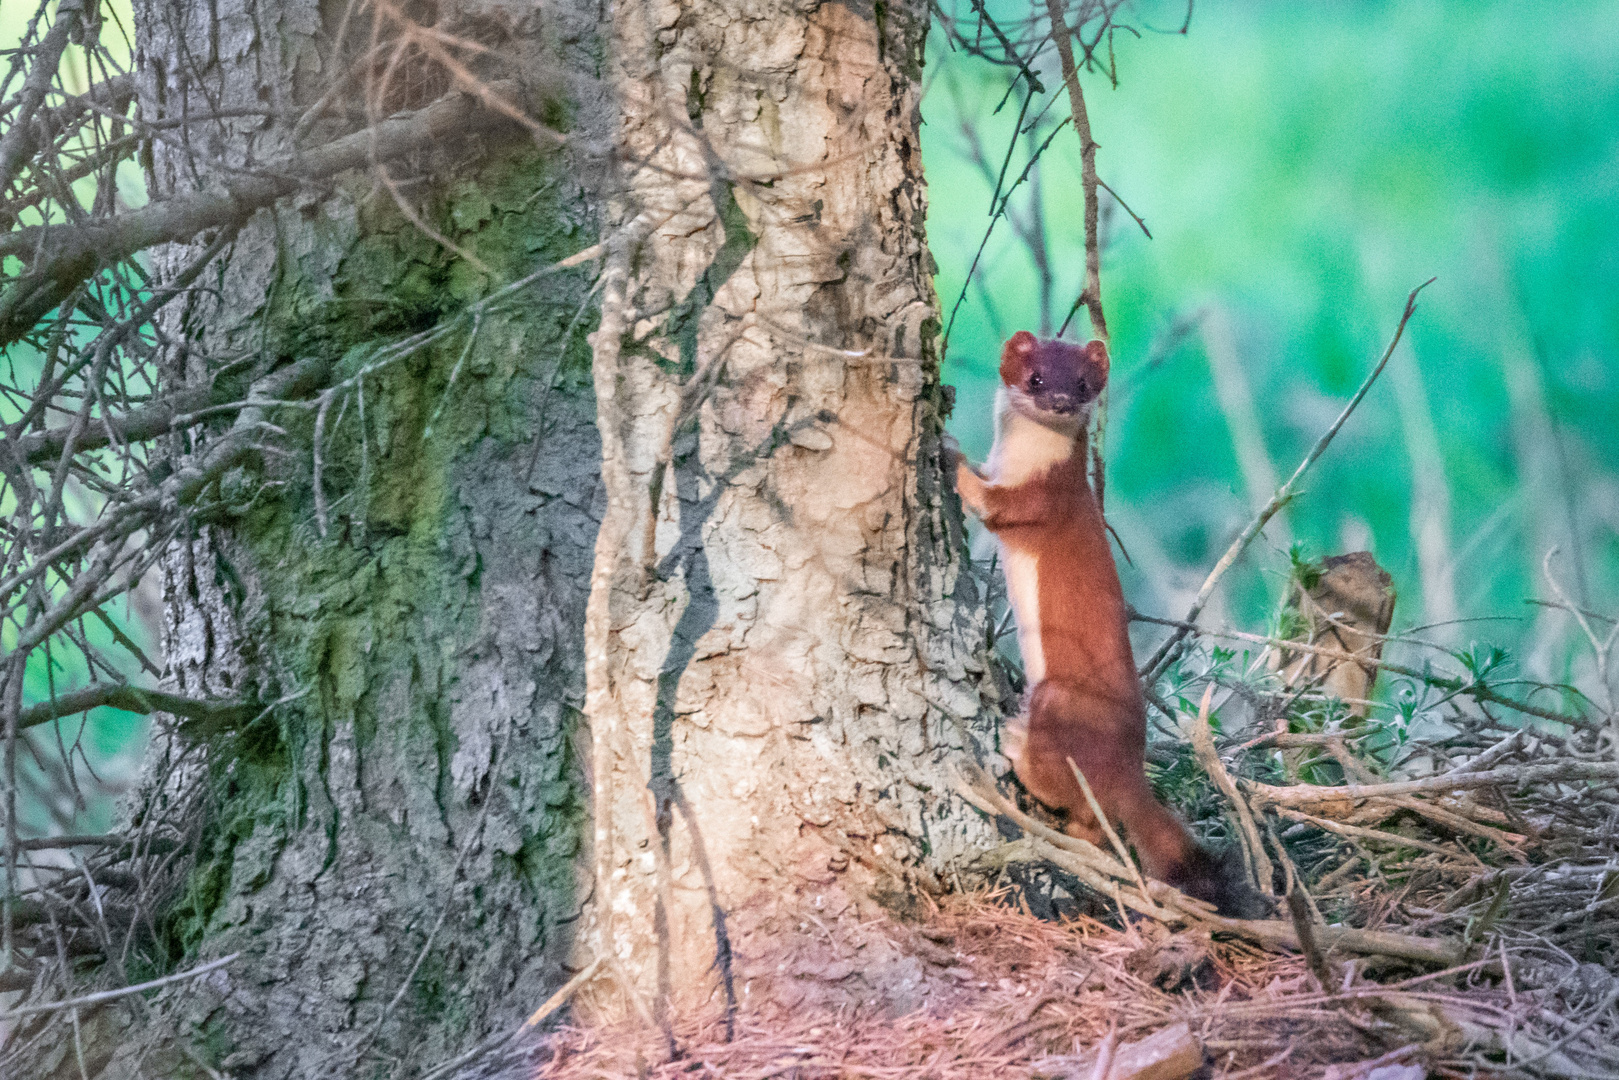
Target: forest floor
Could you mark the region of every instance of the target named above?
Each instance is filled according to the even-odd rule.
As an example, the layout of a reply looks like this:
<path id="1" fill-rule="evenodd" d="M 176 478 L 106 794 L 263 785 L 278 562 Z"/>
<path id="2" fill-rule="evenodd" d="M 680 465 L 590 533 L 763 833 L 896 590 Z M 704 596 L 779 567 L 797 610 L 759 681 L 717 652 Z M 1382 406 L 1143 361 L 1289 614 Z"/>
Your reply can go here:
<path id="1" fill-rule="evenodd" d="M 933 995 L 925 1008 L 897 1019 L 878 1009 L 754 1022 L 743 1016 L 733 1039 L 725 1041 L 722 1025 L 676 1032 L 681 1056 L 669 1061 L 657 1032 L 566 1027 L 547 1038 L 534 1077 L 546 1080 L 583 1080 L 604 1077 L 778 1078 L 871 1077 L 886 1080 L 983 1080 L 1013 1077 L 1090 1077 L 1100 1048 L 1111 1036 L 1116 1047 L 1184 1023 L 1209 1057 L 1212 1077 L 1315 1075 L 1329 1062 L 1408 1059 L 1423 1052 L 1413 1045 L 1386 1056 L 1386 1042 L 1404 1037 L 1357 998 L 1359 983 L 1333 996 L 1317 993 L 1302 957 L 1271 954 L 1239 941 L 1216 941 L 1203 931 L 1172 932 L 1146 920 L 1121 929 L 1088 916 L 1042 920 L 1006 890 L 948 899 L 919 931 L 953 953 L 955 990 Z"/>
<path id="2" fill-rule="evenodd" d="M 732 1039 L 719 1023 L 657 1030 L 564 1026 L 521 1049 L 522 1072 L 539 1080 L 700 1077 L 800 1080 L 846 1077 L 957 1080 L 1232 1080 L 1236 1077 L 1413 1080 L 1425 1077 L 1619 1078 L 1619 769 L 1608 724 L 1503 719 L 1505 694 L 1482 676 L 1458 681 L 1429 670 L 1413 686 L 1445 695 L 1445 724 L 1418 740 L 1402 721 L 1359 722 L 1331 704 L 1326 714 L 1259 716 L 1222 734 L 1210 720 L 1211 688 L 1196 712 L 1182 712 L 1179 741 L 1160 741 L 1154 780 L 1202 834 L 1238 853 L 1255 883 L 1274 898 L 1273 918 L 1231 920 L 1139 874 L 1121 842 L 1107 852 L 1054 831 L 981 770 L 963 768 L 957 791 L 1022 837 L 983 854 L 975 870 L 996 886 L 932 901 L 929 916 L 891 930 L 933 968 L 926 1005 L 902 1017 L 880 1008 L 739 1019 Z"/>
<path id="3" fill-rule="evenodd" d="M 644 1027 L 563 1026 L 527 1049 L 524 1071 L 538 1080 L 711 1077 L 795 1080 L 861 1076 L 883 1080 L 981 1080 L 1028 1077 L 1037 1080 L 1152 1080 L 1321 1077 L 1327 1080 L 1421 1080 L 1426 1077 L 1619 1075 L 1606 1035 L 1619 983 L 1606 969 L 1553 948 L 1537 963 L 1523 940 L 1481 949 L 1476 959 L 1439 970 L 1397 961 L 1325 956 L 1329 984 L 1324 991 L 1306 955 L 1282 953 L 1199 928 L 1176 931 L 1146 918 L 1037 917 L 1014 888 L 946 898 L 929 919 L 910 929 L 949 951 L 954 989 L 932 995 L 926 1007 L 897 1018 L 880 1009 L 770 1018 L 741 1017 L 729 1041 L 720 1022 L 675 1030 L 679 1054 L 670 1059 L 662 1034 Z M 1369 926 L 1431 926 L 1440 921 L 1416 888 L 1390 893 L 1374 881 L 1346 885 L 1343 896 Z M 1145 1061 L 1130 1045 L 1145 1041 L 1159 1046 Z M 1189 1042 L 1197 1056 L 1171 1061 Z"/>

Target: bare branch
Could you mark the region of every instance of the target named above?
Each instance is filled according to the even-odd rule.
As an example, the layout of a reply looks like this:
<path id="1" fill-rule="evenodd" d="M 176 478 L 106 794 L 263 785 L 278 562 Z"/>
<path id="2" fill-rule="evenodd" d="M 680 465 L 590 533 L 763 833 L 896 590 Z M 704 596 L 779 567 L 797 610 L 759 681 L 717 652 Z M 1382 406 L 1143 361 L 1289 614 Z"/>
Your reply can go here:
<path id="1" fill-rule="evenodd" d="M 30 1016 L 103 1004 L 114 1000 L 201 976 L 231 963 L 239 957 L 241 953 L 232 953 L 219 959 L 179 973 L 150 981 L 92 994 L 72 999 L 19 1008 L 0 1014 L 0 1022 L 8 1022 Z"/>
<path id="2" fill-rule="evenodd" d="M 1366 785 L 1327 786 L 1303 784 L 1280 787 L 1246 780 L 1242 784 L 1265 804 L 1292 808 L 1322 804 L 1338 804 L 1369 799 L 1432 792 L 1448 792 L 1500 786 L 1511 787 L 1536 784 L 1619 780 L 1619 762 L 1556 761 L 1542 765 L 1504 767 L 1478 772 L 1455 771 L 1419 779 Z"/>
<path id="3" fill-rule="evenodd" d="M 192 505 L 213 480 L 253 451 L 264 420 L 263 411 L 269 403 L 279 401 L 293 385 L 301 385 L 307 376 L 317 387 L 330 378 L 330 359 L 316 356 L 281 369 L 255 383 L 233 427 L 198 458 L 184 463 L 158 486 L 64 540 L 49 551 L 36 557 L 27 569 L 17 571 L 0 582 L 0 598 L 44 573 L 57 559 L 86 549 L 106 535 L 127 535 L 151 521 L 164 507 Z"/>
<path id="4" fill-rule="evenodd" d="M 18 843 L 19 850 L 52 850 L 79 847 L 117 847 L 133 843 L 128 835 L 108 834 L 71 834 L 51 837 L 21 839 Z"/>
<path id="5" fill-rule="evenodd" d="M 68 693 L 24 710 L 18 715 L 17 728 L 22 730 L 98 707 L 110 707 L 140 714 L 162 712 L 186 718 L 230 725 L 246 722 L 256 714 L 257 706 L 243 701 L 195 699 L 162 691 L 115 684 L 103 684 Z"/>
<path id="6" fill-rule="evenodd" d="M 1382 670 L 1418 680 L 1426 684 L 1452 693 L 1465 695 L 1479 701 L 1500 705 L 1518 712 L 1583 730 L 1593 730 L 1598 726 L 1586 717 L 1539 707 L 1497 692 L 1479 681 L 1443 675 L 1426 668 L 1418 669 L 1380 659 L 1379 666 Z M 1162 619 L 1135 613 L 1131 619 L 1173 627 L 1180 631 L 1274 646 L 1284 646 L 1289 650 L 1352 663 L 1364 662 L 1364 658 L 1339 648 L 1315 646 L 1292 640 L 1226 629 L 1207 628 L 1190 621 Z M 1286 745 L 1286 739 L 1301 738 L 1266 735 L 1267 740 L 1275 739 L 1276 745 Z"/>
<path id="7" fill-rule="evenodd" d="M 1086 269 L 1084 287 L 1076 306 L 1082 302 L 1087 308 L 1094 336 L 1106 342 L 1109 337 L 1100 294 L 1100 253 L 1098 237 L 1099 207 L 1095 153 L 1098 147 L 1092 136 L 1082 90 L 1079 81 L 1063 0 L 1047 0 L 1052 39 L 1057 46 L 1074 126 L 1081 143 L 1082 183 L 1084 202 Z M 1066 319 L 1059 334 L 1068 327 Z"/>
<path id="8" fill-rule="evenodd" d="M 504 115 L 485 109 L 477 97 L 455 92 L 412 114 L 383 120 L 375 126 L 270 164 L 254 175 L 238 177 L 206 190 L 158 201 L 133 212 L 82 224 L 33 226 L 0 237 L 0 255 L 28 259 L 31 271 L 13 283 L 0 298 L 0 346 L 17 340 L 97 269 L 159 243 L 185 241 L 207 230 L 239 224 L 257 210 L 297 191 L 302 184 L 327 178 L 344 171 L 392 159 L 454 136 L 495 129 L 510 122 Z M 496 83 L 490 91 L 508 98 L 516 88 L 511 83 Z"/>
<path id="9" fill-rule="evenodd" d="M 238 379 L 219 379 L 211 386 L 186 388 L 164 398 L 146 403 L 121 416 L 108 417 L 104 426 L 83 432 L 73 441 L 74 453 L 103 448 L 111 443 L 113 433 L 122 442 L 137 442 L 149 440 L 187 423 L 189 417 L 203 410 L 240 409 L 251 400 L 242 396 L 243 387 Z M 30 434 L 17 440 L 17 452 L 31 464 L 40 464 L 58 457 L 67 444 L 70 428 L 62 427 Z M 318 389 L 329 369 L 327 363 L 305 360 L 287 370 L 292 374 L 277 385 L 276 398 L 298 398 Z"/>
<path id="10" fill-rule="evenodd" d="M 83 0 L 62 0 L 57 10 L 55 21 L 39 45 L 22 91 L 20 104 L 0 142 L 0 192 L 7 188 L 16 177 L 32 147 L 33 119 L 58 72 L 62 55 L 80 24 Z"/>
<path id="11" fill-rule="evenodd" d="M 1377 364 L 1332 424 L 1322 435 L 1293 473 L 1231 544 L 1200 587 L 1184 621 L 1194 625 L 1220 580 L 1274 515 L 1292 498 L 1298 482 L 1327 448 L 1386 366 L 1416 308 L 1417 295 L 1436 279 L 1430 279 L 1411 291 L 1395 332 Z M 1151 683 L 1172 661 L 1189 630 L 1177 627 L 1141 669 L 1142 679 Z"/>

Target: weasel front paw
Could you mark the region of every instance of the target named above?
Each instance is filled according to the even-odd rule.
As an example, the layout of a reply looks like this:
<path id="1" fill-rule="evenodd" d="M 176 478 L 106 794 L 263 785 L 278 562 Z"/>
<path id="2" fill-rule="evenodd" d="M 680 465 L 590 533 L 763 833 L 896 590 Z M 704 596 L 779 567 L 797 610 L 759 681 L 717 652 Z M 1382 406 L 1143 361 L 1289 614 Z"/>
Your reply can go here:
<path id="1" fill-rule="evenodd" d="M 987 515 L 988 485 L 982 476 L 963 458 L 957 460 L 955 474 L 957 492 L 964 504 L 982 519 Z"/>

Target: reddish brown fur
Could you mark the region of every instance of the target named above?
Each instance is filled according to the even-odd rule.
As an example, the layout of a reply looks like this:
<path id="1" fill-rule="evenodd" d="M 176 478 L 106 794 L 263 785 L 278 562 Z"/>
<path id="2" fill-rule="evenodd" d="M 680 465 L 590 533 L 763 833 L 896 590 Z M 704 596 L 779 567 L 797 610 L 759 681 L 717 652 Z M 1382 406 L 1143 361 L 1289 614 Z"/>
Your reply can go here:
<path id="1" fill-rule="evenodd" d="M 1070 759 L 1082 770 L 1106 816 L 1123 824 L 1150 874 L 1215 903 L 1225 904 L 1216 863 L 1191 837 L 1179 820 L 1156 800 L 1144 774 L 1145 710 L 1127 630 L 1127 611 L 1102 516 L 1086 478 L 1082 417 L 1069 455 L 1013 486 L 987 481 L 962 460 L 957 471 L 958 490 L 1002 544 L 1009 566 L 1017 555 L 1034 557 L 1037 580 L 1039 635 L 1045 666 L 1044 678 L 1027 694 L 1026 733 L 1020 753 L 1014 751 L 1014 769 L 1028 791 L 1047 806 L 1066 812 L 1068 831 L 1101 845 L 1104 837 L 1069 764 Z M 1077 378 L 1091 400 L 1105 381 L 1108 357 L 1103 343 L 1093 340 L 1084 350 L 1058 342 L 1039 342 L 1024 331 L 1006 344 L 1001 373 L 1008 388 L 1023 385 L 1031 358 L 1042 360 L 1049 372 L 1057 348 L 1067 351 L 1055 360 L 1081 369 Z"/>

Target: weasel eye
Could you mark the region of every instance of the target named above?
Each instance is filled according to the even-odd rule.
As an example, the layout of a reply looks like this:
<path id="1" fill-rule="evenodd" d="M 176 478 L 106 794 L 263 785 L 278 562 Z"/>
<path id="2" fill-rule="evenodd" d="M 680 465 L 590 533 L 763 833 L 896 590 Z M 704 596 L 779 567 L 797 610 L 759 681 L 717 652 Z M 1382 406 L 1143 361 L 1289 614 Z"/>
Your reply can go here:
<path id="1" fill-rule="evenodd" d="M 1028 385 L 1030 390 L 1038 390 L 1042 388 L 1044 383 L 1043 377 L 1039 373 L 1030 374 Z"/>

